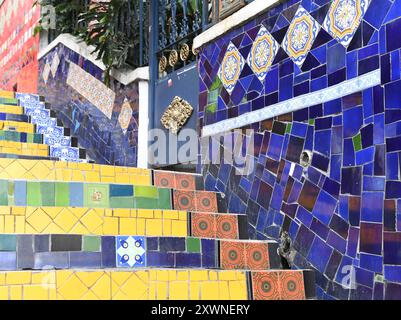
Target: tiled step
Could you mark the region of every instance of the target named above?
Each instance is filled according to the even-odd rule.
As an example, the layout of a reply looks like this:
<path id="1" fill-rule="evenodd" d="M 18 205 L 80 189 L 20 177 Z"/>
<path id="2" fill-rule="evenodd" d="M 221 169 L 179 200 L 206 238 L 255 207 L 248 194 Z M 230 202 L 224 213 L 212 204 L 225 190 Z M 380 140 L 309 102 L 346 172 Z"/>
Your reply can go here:
<path id="1" fill-rule="evenodd" d="M 172 189 L 183 190 L 196 191 L 194 190 L 203 191 L 204 189 L 204 181 L 202 176 L 197 174 L 179 173 L 175 172 L 159 171 L 155 170 L 153 173 L 153 177 L 154 185 L 158 187 L 170 188 Z"/>
<path id="2" fill-rule="evenodd" d="M 235 241 L 177 237 L 106 236 L 58 235 L 9 235 L 0 235 L 0 271 L 17 270 L 42 270 L 50 267 L 54 269 L 73 269 L 82 268 L 89 269 L 161 267 L 166 268 L 193 268 L 251 270 L 258 270 L 281 269 L 281 264 L 277 253 L 278 243 L 271 241 Z"/>
<path id="3" fill-rule="evenodd" d="M 24 122 L 30 122 L 30 116 L 25 114 L 17 114 L 0 112 L 0 120 L 3 121 L 7 121 Z"/>
<path id="4" fill-rule="evenodd" d="M 253 272 L 225 270 L 220 271 L 212 270 L 182 270 L 144 269 L 131 271 L 117 270 L 104 270 L 82 271 L 75 270 L 25 271 L 18 271 L 0 272 L 0 299 L 9 300 L 82 300 L 86 299 L 93 300 L 242 300 L 273 300 L 277 299 L 296 300 L 310 299 L 315 297 L 315 288 L 311 271 L 298 270 Z"/>
<path id="5" fill-rule="evenodd" d="M 46 157 L 49 156 L 49 148 L 47 145 L 32 143 L 25 143 L 10 141 L 0 140 L 0 153 L 7 154 L 34 156 Z"/>
<path id="6" fill-rule="evenodd" d="M 19 100 L 14 98 L 1 97 L 0 95 L 0 104 L 15 106 L 18 106 L 19 104 Z"/>
<path id="7" fill-rule="evenodd" d="M 4 206 L 0 209 L 0 234 L 70 234 L 106 236 L 129 235 L 146 236 L 183 237 L 192 236 L 201 238 L 240 239 L 248 239 L 246 215 L 220 214 L 213 214 L 216 224 L 210 225 L 197 218 L 200 213 L 188 213 L 184 211 L 168 210 L 128 209 L 109 209 L 66 207 L 32 207 Z M 19 203 L 22 199 L 15 197 L 14 202 Z M 210 233 L 205 233 L 204 230 L 210 229 Z"/>
<path id="8" fill-rule="evenodd" d="M 2 113 L 13 114 L 20 115 L 24 114 L 24 110 L 23 107 L 19 106 L 1 105 L 0 106 L 0 112 Z"/>
<path id="9" fill-rule="evenodd" d="M 10 154 L 0 153 L 0 161 L 46 161 L 58 161 L 58 159 L 47 156 L 34 156 L 24 155 Z"/>
<path id="10" fill-rule="evenodd" d="M 1 121 L 0 119 L 0 130 L 13 131 L 21 132 L 26 133 L 36 133 L 36 126 L 33 124 L 24 122 L 10 121 Z"/>
<path id="11" fill-rule="evenodd" d="M 6 131 L 0 130 L 0 140 L 11 141 L 17 142 L 34 143 L 43 144 L 43 136 L 40 134 L 24 133 L 12 131 Z"/>
<path id="12" fill-rule="evenodd" d="M 179 191 L 166 188 L 160 188 L 152 186 L 122 185 L 116 184 L 94 183 L 52 182 L 42 182 L 18 180 L 0 180 L 0 187 L 9 190 L 8 194 L 0 194 L 0 205 L 6 206 L 15 204 L 10 202 L 10 199 L 19 199 L 18 206 L 49 206 L 62 207 L 66 206 L 77 207 L 100 208 L 127 208 L 150 209 L 171 209 L 182 210 L 190 212 L 205 212 L 216 213 L 218 212 L 225 213 L 227 208 L 224 199 L 221 194 L 213 192 L 199 191 Z M 0 140 L 0 151 L 1 149 L 1 144 L 5 142 Z"/>
<path id="13" fill-rule="evenodd" d="M 110 166 L 87 163 L 79 163 L 54 161 L 18 160 L 4 159 L 0 155 L 0 178 L 5 179 L 19 179 L 33 181 L 54 181 L 98 183 L 96 182 L 112 183 L 127 184 L 147 186 L 152 184 L 152 174 L 150 170 L 135 168 Z"/>
<path id="14" fill-rule="evenodd" d="M 8 91 L 0 90 L 0 97 L 3 98 L 15 98 L 15 93 L 11 91 Z"/>

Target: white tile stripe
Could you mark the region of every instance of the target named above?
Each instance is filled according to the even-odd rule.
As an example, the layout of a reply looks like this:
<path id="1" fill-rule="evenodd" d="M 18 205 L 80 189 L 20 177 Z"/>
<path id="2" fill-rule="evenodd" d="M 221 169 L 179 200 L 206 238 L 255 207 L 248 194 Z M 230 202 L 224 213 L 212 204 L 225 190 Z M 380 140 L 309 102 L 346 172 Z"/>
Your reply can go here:
<path id="1" fill-rule="evenodd" d="M 266 107 L 262 109 L 246 113 L 235 118 L 225 120 L 209 125 L 203 127 L 202 133 L 202 137 L 210 136 L 222 133 L 258 122 L 305 108 L 334 100 L 381 84 L 381 75 L 380 68 L 376 70 L 361 76 L 341 83 L 322 90 L 307 94 L 282 102 Z"/>

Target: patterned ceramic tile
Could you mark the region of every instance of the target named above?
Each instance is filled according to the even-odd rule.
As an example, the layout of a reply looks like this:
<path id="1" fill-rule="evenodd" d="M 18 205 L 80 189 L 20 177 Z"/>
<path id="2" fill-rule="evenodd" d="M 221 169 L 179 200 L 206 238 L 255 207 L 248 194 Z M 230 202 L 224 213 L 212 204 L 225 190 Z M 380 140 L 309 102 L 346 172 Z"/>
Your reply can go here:
<path id="1" fill-rule="evenodd" d="M 276 56 L 279 49 L 279 45 L 276 41 L 264 26 L 262 26 L 259 31 L 248 57 L 247 62 L 253 71 L 257 76 L 262 83 L 266 77 L 267 73 L 273 62 Z"/>
<path id="2" fill-rule="evenodd" d="M 282 45 L 284 49 L 287 53 L 300 68 L 302 66 L 321 28 L 317 21 L 301 6 L 300 6 L 289 28 L 285 37 Z"/>
<path id="3" fill-rule="evenodd" d="M 129 268 L 146 267 L 146 260 L 145 239 L 141 237 L 124 237 L 120 236 L 116 238 L 116 251 L 117 267 L 125 267 Z"/>
<path id="4" fill-rule="evenodd" d="M 130 124 L 132 117 L 132 115 L 133 111 L 129 102 L 127 98 L 125 98 L 118 120 L 118 121 L 125 135 L 126 133 L 128 128 Z"/>
<path id="5" fill-rule="evenodd" d="M 279 279 L 281 295 L 282 300 L 305 300 L 305 288 L 304 283 L 303 274 L 299 272 L 280 272 L 279 275 L 280 281 Z"/>
<path id="6" fill-rule="evenodd" d="M 195 190 L 196 188 L 195 178 L 193 175 L 187 174 L 177 174 L 176 172 L 175 176 L 176 186 L 177 189 L 188 190 Z"/>
<path id="7" fill-rule="evenodd" d="M 196 237 L 213 238 L 217 237 L 216 236 L 216 219 L 215 215 L 206 213 L 194 213 L 192 214 L 191 225 L 192 235 Z"/>
<path id="8" fill-rule="evenodd" d="M 220 249 L 221 259 L 221 265 L 223 269 L 245 269 L 246 267 L 245 255 L 244 252 L 245 244 L 236 242 L 222 241 Z"/>
<path id="9" fill-rule="evenodd" d="M 154 174 L 154 185 L 159 187 L 170 188 L 174 189 L 176 187 L 175 180 L 175 174 L 171 172 L 155 171 Z"/>
<path id="10" fill-rule="evenodd" d="M 247 267 L 251 270 L 266 270 L 270 268 L 269 257 L 268 244 L 266 243 L 247 243 L 245 246 L 246 263 Z"/>
<path id="11" fill-rule="evenodd" d="M 114 105 L 115 97 L 115 92 L 106 86 L 101 82 L 74 63 L 70 62 L 69 66 L 69 70 L 67 78 L 67 84 L 74 89 L 85 98 L 94 105 L 101 111 L 111 120 Z"/>
<path id="12" fill-rule="evenodd" d="M 252 273 L 252 280 L 253 296 L 254 300 L 280 300 L 281 296 L 281 290 L 279 282 L 279 274 L 272 272 L 267 272 L 263 273 L 262 272 L 258 273 Z"/>
<path id="13" fill-rule="evenodd" d="M 46 85 L 47 84 L 47 80 L 48 81 L 51 70 L 50 64 L 46 63 L 42 72 L 42 77 Z"/>
<path id="14" fill-rule="evenodd" d="M 217 202 L 216 193 L 212 192 L 200 192 L 202 191 L 194 193 L 196 194 L 195 200 L 196 204 L 196 211 L 201 212 L 214 212 L 214 213 L 218 212 Z"/>
<path id="15" fill-rule="evenodd" d="M 51 65 L 51 71 L 53 78 L 56 76 L 57 71 L 60 64 L 60 59 L 58 53 L 56 52 L 53 58 Z"/>
<path id="16" fill-rule="evenodd" d="M 238 219 L 236 216 L 228 215 L 218 215 L 216 221 L 216 235 L 218 239 L 237 239 L 238 237 Z"/>
<path id="17" fill-rule="evenodd" d="M 370 3 L 370 0 L 335 0 L 332 4 L 322 27 L 338 41 L 346 47 L 351 43 L 352 39 L 364 16 Z"/>
<path id="18" fill-rule="evenodd" d="M 232 93 L 238 80 L 243 69 L 245 64 L 245 60 L 234 44 L 230 43 L 228 47 L 219 70 L 218 75 L 228 93 Z"/>
<path id="19" fill-rule="evenodd" d="M 174 190 L 174 209 L 178 210 L 195 211 L 196 211 L 196 205 L 195 192 L 189 191 Z"/>

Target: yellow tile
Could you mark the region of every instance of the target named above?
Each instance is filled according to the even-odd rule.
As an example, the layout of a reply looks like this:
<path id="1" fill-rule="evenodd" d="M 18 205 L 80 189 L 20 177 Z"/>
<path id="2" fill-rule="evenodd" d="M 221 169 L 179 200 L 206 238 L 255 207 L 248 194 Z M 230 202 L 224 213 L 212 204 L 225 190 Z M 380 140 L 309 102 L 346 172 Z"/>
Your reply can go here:
<path id="1" fill-rule="evenodd" d="M 11 210 L 12 215 L 16 215 L 25 216 L 25 207 L 12 207 Z"/>
<path id="2" fill-rule="evenodd" d="M 169 280 L 172 281 L 177 280 L 177 271 L 174 269 L 168 270 L 169 272 Z"/>
<path id="3" fill-rule="evenodd" d="M 137 235 L 146 235 L 145 230 L 145 219 L 138 218 L 137 221 Z"/>
<path id="4" fill-rule="evenodd" d="M 23 286 L 23 296 L 24 300 L 48 300 L 49 296 L 49 293 L 47 288 L 40 285 L 31 285 L 27 286 Z"/>
<path id="5" fill-rule="evenodd" d="M 0 233 L 4 233 L 5 228 L 3 227 L 5 227 L 4 224 L 4 216 L 1 216 L 0 214 Z"/>
<path id="6" fill-rule="evenodd" d="M 149 277 L 150 281 L 156 281 L 157 279 L 157 270 L 153 269 L 150 269 L 149 272 Z"/>
<path id="7" fill-rule="evenodd" d="M 154 218 L 158 219 L 162 219 L 163 218 L 163 214 L 162 210 L 154 210 Z"/>
<path id="8" fill-rule="evenodd" d="M 176 271 L 177 273 L 177 280 L 186 281 L 188 281 L 189 277 L 189 272 L 186 270 L 180 270 Z"/>
<path id="9" fill-rule="evenodd" d="M 103 224 L 103 219 L 98 215 L 96 210 L 89 210 L 85 216 L 81 218 L 81 221 L 85 227 L 93 233 L 98 228 Z"/>
<path id="10" fill-rule="evenodd" d="M 206 281 L 201 283 L 201 300 L 218 300 L 219 298 L 219 282 L 215 281 Z"/>
<path id="11" fill-rule="evenodd" d="M 190 295 L 189 299 L 192 300 L 199 300 L 200 298 L 200 283 L 191 281 L 190 284 Z"/>
<path id="12" fill-rule="evenodd" d="M 186 221 L 187 219 L 187 212 L 184 211 L 180 211 L 179 214 L 179 220 L 181 220 Z"/>
<path id="13" fill-rule="evenodd" d="M 91 289 L 97 297 L 102 300 L 110 300 L 111 298 L 111 279 L 110 274 L 109 272 L 105 272 L 103 276 L 91 287 Z"/>
<path id="14" fill-rule="evenodd" d="M 136 229 L 136 219 L 134 218 L 120 218 L 119 224 L 120 223 L 119 235 L 135 235 L 137 230 Z"/>
<path id="15" fill-rule="evenodd" d="M 222 300 L 230 300 L 230 294 L 228 284 L 226 281 L 220 281 L 219 284 L 219 299 Z"/>
<path id="16" fill-rule="evenodd" d="M 157 299 L 160 300 L 167 300 L 167 283 L 165 282 L 157 282 Z"/>
<path id="17" fill-rule="evenodd" d="M 8 300 L 9 298 L 9 290 L 8 286 L 0 286 L 0 300 Z"/>
<path id="18" fill-rule="evenodd" d="M 163 220 L 163 235 L 166 236 L 171 236 L 172 233 L 171 228 L 171 222 L 173 221 L 169 220 Z"/>
<path id="19" fill-rule="evenodd" d="M 169 299 L 172 300 L 188 300 L 188 282 L 175 281 L 171 281 L 169 285 Z"/>
<path id="20" fill-rule="evenodd" d="M 63 284 L 63 285 L 59 287 L 57 291 L 64 299 L 71 300 L 77 300 L 81 298 L 86 292 L 87 294 L 88 289 L 78 278 L 75 274 L 72 274 Z"/>
<path id="21" fill-rule="evenodd" d="M 185 221 L 181 221 L 173 220 L 172 223 L 172 235 L 175 236 L 186 236 L 188 235 L 187 228 L 187 222 Z"/>
<path id="22" fill-rule="evenodd" d="M 163 213 L 164 219 L 178 219 L 179 215 L 178 211 L 172 210 L 164 210 Z"/>
<path id="23" fill-rule="evenodd" d="M 138 209 L 137 214 L 138 218 L 145 218 L 149 219 L 154 217 L 154 214 L 153 210 L 147 209 Z"/>
<path id="24" fill-rule="evenodd" d="M 14 216 L 5 216 L 5 223 L 4 232 L 7 233 L 14 233 L 15 229 L 14 224 Z"/>
<path id="25" fill-rule="evenodd" d="M 20 234 L 24 234 L 25 232 L 25 217 L 23 216 L 19 216 L 15 217 L 15 233 Z"/>
<path id="26" fill-rule="evenodd" d="M 219 272 L 219 280 L 225 280 L 223 281 L 230 280 L 237 280 L 237 274 L 242 272 L 240 271 L 234 271 L 228 270 L 230 271 L 223 271 Z"/>
<path id="27" fill-rule="evenodd" d="M 163 224 L 161 219 L 146 219 L 146 235 L 149 236 L 162 236 L 163 234 Z"/>
<path id="28" fill-rule="evenodd" d="M 205 281 L 209 280 L 208 271 L 206 270 L 191 270 L 190 273 L 190 281 Z"/>
<path id="29" fill-rule="evenodd" d="M 157 281 L 163 281 L 168 282 L 169 280 L 169 274 L 168 270 L 157 270 Z"/>
<path id="30" fill-rule="evenodd" d="M 156 292 L 157 288 L 156 287 L 156 283 L 150 283 L 149 286 L 148 294 L 149 296 L 149 300 L 156 300 L 157 298 Z"/>
<path id="31" fill-rule="evenodd" d="M 5 284 L 6 273 L 5 272 L 1 272 L 0 275 L 0 286 Z"/>
<path id="32" fill-rule="evenodd" d="M 209 271 L 209 280 L 213 281 L 217 281 L 218 279 L 218 275 L 216 271 Z"/>
<path id="33" fill-rule="evenodd" d="M 244 281 L 229 281 L 229 289 L 230 299 L 233 300 L 247 300 L 247 291 L 246 282 Z"/>
<path id="34" fill-rule="evenodd" d="M 118 235 L 119 233 L 119 220 L 118 218 L 110 217 L 106 217 L 104 218 L 103 229 L 103 235 Z"/>
<path id="35" fill-rule="evenodd" d="M 9 289 L 10 299 L 13 300 L 22 300 L 22 286 L 10 286 Z"/>
<path id="36" fill-rule="evenodd" d="M 105 176 L 114 177 L 115 173 L 115 170 L 113 166 L 109 166 L 103 165 L 100 168 L 100 172 L 102 176 Z"/>
<path id="37" fill-rule="evenodd" d="M 6 284 L 9 285 L 26 284 L 30 284 L 31 282 L 31 278 L 32 272 L 28 271 L 16 271 L 14 272 L 7 272 L 6 277 Z"/>
<path id="38" fill-rule="evenodd" d="M 131 212 L 130 211 L 132 210 L 128 209 L 122 209 L 116 208 L 118 209 L 114 209 L 113 214 L 113 216 L 119 217 L 123 217 L 127 218 L 131 216 Z"/>
<path id="39" fill-rule="evenodd" d="M 86 180 L 84 181 L 89 182 L 100 182 L 100 176 L 98 172 L 91 171 L 87 171 L 89 172 L 86 172 Z"/>

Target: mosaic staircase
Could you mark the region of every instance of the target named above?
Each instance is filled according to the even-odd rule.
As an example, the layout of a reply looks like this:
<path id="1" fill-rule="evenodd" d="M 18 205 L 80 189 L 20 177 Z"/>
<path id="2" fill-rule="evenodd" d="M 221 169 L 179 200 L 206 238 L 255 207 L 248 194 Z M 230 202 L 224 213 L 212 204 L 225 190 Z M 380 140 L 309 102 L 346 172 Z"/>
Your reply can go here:
<path id="1" fill-rule="evenodd" d="M 121 299 L 162 300 L 169 299 L 190 300 L 302 300 L 315 298 L 315 284 L 313 271 L 307 270 L 283 270 L 277 250 L 279 245 L 275 242 L 249 240 L 247 215 L 228 214 L 223 194 L 205 191 L 203 177 L 199 175 L 100 165 L 88 162 L 84 157 L 85 152 L 78 148 L 76 139 L 69 137 L 68 131 L 58 124 L 45 102 L 39 96 L 0 92 L 0 299 L 86 299 L 117 300 Z"/>

